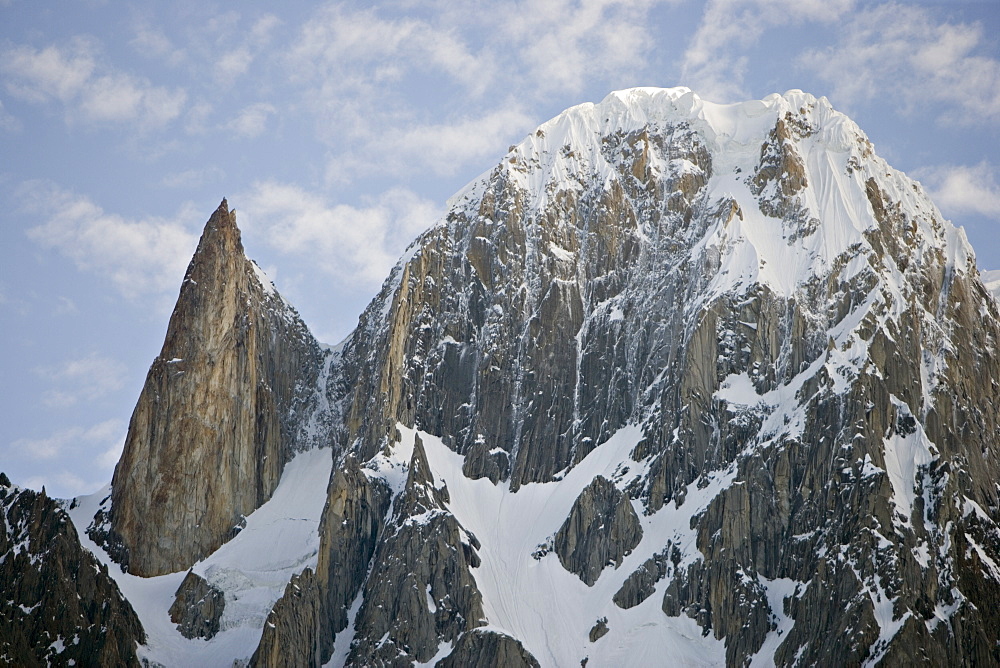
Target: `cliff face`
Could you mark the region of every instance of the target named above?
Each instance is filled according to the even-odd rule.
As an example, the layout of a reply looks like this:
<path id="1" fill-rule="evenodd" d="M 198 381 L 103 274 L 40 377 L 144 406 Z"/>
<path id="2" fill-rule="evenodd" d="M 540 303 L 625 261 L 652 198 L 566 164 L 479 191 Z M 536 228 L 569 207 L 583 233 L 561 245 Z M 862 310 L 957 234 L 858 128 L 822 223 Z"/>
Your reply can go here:
<path id="1" fill-rule="evenodd" d="M 145 641 L 145 634 L 137 616 L 104 566 L 82 547 L 73 524 L 61 506 L 44 494 L 16 487 L 0 472 L 0 591 L 0 663 L 13 666 L 87 665 L 139 666 L 135 646 Z"/>
<path id="2" fill-rule="evenodd" d="M 96 522 L 91 534 L 131 573 L 150 576 L 186 569 L 237 533 L 244 518 L 270 497 L 296 444 L 325 356 L 294 310 L 287 306 L 255 265 L 245 257 L 235 217 L 224 200 L 208 222 L 186 274 L 161 353 L 152 364 L 131 420 L 124 450 L 113 479 L 110 511 Z"/>

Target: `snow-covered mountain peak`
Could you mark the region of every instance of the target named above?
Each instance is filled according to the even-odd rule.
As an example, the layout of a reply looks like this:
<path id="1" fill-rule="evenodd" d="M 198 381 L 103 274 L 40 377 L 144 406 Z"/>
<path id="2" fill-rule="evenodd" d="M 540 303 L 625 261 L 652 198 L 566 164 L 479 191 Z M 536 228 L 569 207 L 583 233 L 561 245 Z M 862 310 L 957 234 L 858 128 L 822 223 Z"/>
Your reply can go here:
<path id="1" fill-rule="evenodd" d="M 789 297 L 809 282 L 864 256 L 871 259 L 854 264 L 850 272 L 875 271 L 902 290 L 906 281 L 899 274 L 912 265 L 941 260 L 956 272 L 974 271 L 973 253 L 962 233 L 946 222 L 918 184 L 876 157 L 871 142 L 852 120 L 832 107 L 827 99 L 796 90 L 739 103 L 721 104 L 705 101 L 688 88 L 644 88 L 615 91 L 600 102 L 574 106 L 539 127 L 508 152 L 500 164 L 449 201 L 453 218 L 476 219 L 486 192 L 511 189 L 517 208 L 533 219 L 553 224 L 551 204 L 561 199 L 588 200 L 619 190 L 639 220 L 639 237 L 646 243 L 664 243 L 713 257 L 717 274 L 713 294 L 763 284 Z M 705 215 L 690 220 L 692 211 L 732 210 L 732 214 L 709 225 Z M 582 246 L 586 230 L 576 225 L 577 242 L 559 246 L 568 253 Z"/>
<path id="2" fill-rule="evenodd" d="M 687 616 L 725 642 L 726 663 L 872 663 L 916 645 L 958 609 L 954 594 L 924 605 L 923 582 L 947 581 L 970 552 L 945 556 L 960 539 L 947 522 L 973 507 L 999 507 L 994 484 L 966 485 L 949 467 L 995 470 L 988 448 L 1000 431 L 992 404 L 999 388 L 977 380 L 998 375 L 999 311 L 984 289 L 964 232 L 945 221 L 919 185 L 878 158 L 864 132 L 825 100 L 797 90 L 737 104 L 712 104 L 686 88 L 640 88 L 614 92 L 598 103 L 578 105 L 542 124 L 450 203 L 447 218 L 412 245 L 344 348 L 347 428 L 344 438 L 364 461 L 420 437 L 452 461 L 452 473 L 437 469 L 454 501 L 440 504 L 481 541 L 478 581 L 488 623 L 517 639 L 545 665 L 568 665 L 587 658 L 609 664 L 601 638 Z M 547 526 L 522 542 L 500 534 L 492 494 L 524 501 L 538 490 L 567 495 Z M 575 619 L 576 632 L 539 625 L 528 592 L 542 591 L 531 577 L 549 567 L 562 578 L 544 619 Z M 842 642 L 845 627 L 816 636 L 813 612 L 832 599 L 845 623 L 865 634 Z M 697 539 L 652 528 L 675 512 L 688 516 L 676 526 L 698 527 Z M 971 542 L 1000 542 L 985 520 Z M 463 498 L 468 478 L 485 491 Z M 433 447 L 426 450 L 431 467 L 443 466 Z M 969 602 L 986 590 L 962 589 Z M 552 508 L 544 503 L 529 503 L 534 514 Z M 385 626 L 375 625 L 366 634 L 382 638 Z M 555 638 L 572 638 L 555 650 Z"/>

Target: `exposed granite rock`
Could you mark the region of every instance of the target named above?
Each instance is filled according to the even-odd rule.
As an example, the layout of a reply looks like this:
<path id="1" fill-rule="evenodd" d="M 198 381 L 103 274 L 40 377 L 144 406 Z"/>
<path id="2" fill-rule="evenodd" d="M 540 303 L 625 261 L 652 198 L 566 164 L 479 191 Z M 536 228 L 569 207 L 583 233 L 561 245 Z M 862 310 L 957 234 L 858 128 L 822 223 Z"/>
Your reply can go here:
<path id="1" fill-rule="evenodd" d="M 461 635 L 450 654 L 436 664 L 437 668 L 539 668 L 539 663 L 523 646 L 521 642 L 511 636 L 491 631 L 479 629 L 473 629 Z"/>
<path id="2" fill-rule="evenodd" d="M 768 437 L 753 455 L 738 459 L 737 482 L 720 494 L 697 520 L 700 562 L 674 575 L 664 593 L 663 610 L 669 615 L 688 614 L 727 642 L 727 660 L 734 663 L 757 652 L 777 616 L 786 615 L 796 622 L 774 653 L 778 665 L 821 662 L 906 664 L 917 661 L 938 665 L 970 665 L 995 662 L 1000 626 L 985 598 L 995 594 L 998 580 L 974 565 L 977 554 L 1000 554 L 1000 532 L 990 515 L 997 507 L 996 488 L 971 482 L 997 463 L 984 455 L 999 426 L 986 402 L 1000 400 L 995 384 L 980 385 L 978 393 L 966 388 L 964 378 L 993 377 L 1000 369 L 992 350 L 1000 339 L 993 316 L 976 326 L 970 313 L 964 335 L 982 343 L 941 353 L 947 364 L 931 386 L 915 361 L 928 358 L 921 350 L 941 350 L 940 333 L 929 327 L 929 313 L 919 306 L 904 311 L 882 330 L 860 324 L 860 336 L 867 338 L 868 362 L 859 374 L 848 377 L 849 390 L 831 391 L 837 379 L 824 367 L 799 390 L 804 429 L 794 437 Z M 972 273 L 941 283 L 930 261 L 914 277 L 912 298 L 937 310 L 965 309 L 986 312 L 996 307 L 974 287 Z M 720 437 L 759 438 L 760 424 L 744 421 L 742 409 L 727 408 L 733 419 L 718 426 Z M 784 578 L 796 582 L 797 595 L 784 599 L 782 610 L 771 609 L 766 592 L 772 581 Z M 879 624 L 879 613 L 900 621 L 899 633 L 886 636 Z M 912 478 L 901 483 L 889 475 L 903 461 L 912 468 Z M 944 609 L 953 610 L 948 624 L 925 625 Z M 957 423 L 951 415 L 939 423 L 937 413 L 958 409 L 964 416 Z M 829 347 L 823 357 L 833 359 L 840 351 Z M 933 395 L 932 408 L 922 403 Z M 891 611 L 877 613 L 876 604 Z"/>
<path id="3" fill-rule="evenodd" d="M 189 571 L 175 593 L 175 599 L 168 612 L 173 623 L 177 624 L 178 631 L 186 638 L 199 638 L 210 639 L 216 635 L 220 628 L 220 622 L 225 606 L 225 597 L 223 592 L 192 571 Z"/>
<path id="4" fill-rule="evenodd" d="M 366 463 L 398 442 L 397 423 L 431 432 L 465 458 L 463 473 L 517 489 L 529 482 L 554 482 L 625 425 L 641 429 L 643 438 L 612 476 L 626 491 L 600 476 L 582 493 L 549 548 L 589 586 L 640 542 L 641 530 L 629 499 L 640 500 L 648 515 L 691 508 L 689 538 L 664 540 L 613 596 L 618 607 L 632 608 L 660 592 L 664 615 L 688 615 L 723 643 L 729 665 L 772 660 L 777 664 L 993 665 L 1000 662 L 998 489 L 1000 422 L 1000 312 L 984 288 L 960 232 L 946 224 L 917 185 L 879 160 L 860 131 L 823 102 L 794 93 L 753 114 L 774 113 L 774 126 L 756 138 L 751 157 L 724 153 L 725 133 L 705 131 L 710 117 L 677 111 L 698 101 L 688 94 L 638 111 L 615 101 L 565 134 L 574 144 L 551 144 L 542 129 L 513 150 L 493 172 L 461 194 L 447 219 L 418 239 L 365 312 L 324 383 L 327 404 L 344 408 L 342 423 L 330 417 L 331 438 Z M 349 665 L 408 665 L 433 659 L 445 643 L 454 643 L 451 663 L 524 661 L 517 641 L 476 628 L 488 622 L 474 576 L 478 543 L 450 513 L 447 489 L 436 486 L 418 440 L 405 484 L 388 513 L 390 492 L 349 462 L 331 479 L 317 574 L 303 573 L 275 606 L 254 661 L 263 666 L 284 662 L 308 666 L 324 661 L 361 588 Z M 719 187 L 713 176 L 724 169 L 750 189 Z M 135 549 L 111 527 L 106 546 Z M 577 122 L 586 111 L 564 113 L 553 124 Z M 768 272 L 763 256 L 790 264 Z M 835 215 L 811 207 L 838 204 Z M 766 248 L 751 241 L 769 234 Z"/>
<path id="5" fill-rule="evenodd" d="M 321 624 L 321 636 L 325 661 L 329 658 L 334 636 L 349 626 L 348 612 L 365 581 L 392 501 L 391 491 L 382 479 L 367 477 L 354 457 L 348 456 L 343 467 L 332 473 L 327 502 L 320 528 L 320 551 L 317 571 L 324 602 Z"/>
<path id="6" fill-rule="evenodd" d="M 591 629 L 589 633 L 589 639 L 592 643 L 597 641 L 609 632 L 608 621 L 606 617 L 599 619 Z"/>
<path id="7" fill-rule="evenodd" d="M 123 454 L 114 474 L 109 524 L 98 518 L 90 534 L 132 573 L 149 577 L 188 568 L 234 535 L 243 519 L 270 497 L 294 448 L 299 419 L 312 396 L 323 361 L 323 353 L 294 310 L 287 306 L 244 254 L 235 218 L 224 200 L 208 222 L 186 274 L 161 352 L 152 365 L 131 420 Z"/>
<path id="8" fill-rule="evenodd" d="M 139 666 L 135 647 L 145 641 L 145 633 L 138 618 L 103 565 L 82 547 L 72 521 L 60 505 L 44 494 L 16 487 L 0 472 L 0 631 L 0 663 L 25 667 L 61 665 Z"/>
<path id="9" fill-rule="evenodd" d="M 319 634 L 322 600 L 319 582 L 312 570 L 307 568 L 300 574 L 293 577 L 286 587 L 283 595 L 276 603 L 269 614 L 263 630 L 262 638 L 250 661 L 250 667 L 268 666 L 294 668 L 311 668 L 325 664 Z"/>
<path id="10" fill-rule="evenodd" d="M 680 557 L 679 550 L 668 541 L 667 547 L 661 552 L 648 559 L 635 571 L 627 578 L 613 598 L 614 603 L 621 608 L 628 609 L 640 604 L 655 592 L 656 584 L 667 576 L 672 574 Z"/>
<path id="11" fill-rule="evenodd" d="M 511 151 L 499 167 L 460 196 L 445 221 L 422 236 L 390 277 L 344 349 L 352 371 L 347 436 L 365 459 L 392 443 L 396 421 L 436 434 L 466 458 L 466 475 L 502 481 L 507 460 L 511 490 L 532 481 L 554 481 L 625 424 L 641 425 L 644 437 L 630 456 L 649 473 L 624 484 L 651 515 L 726 476 L 727 484 L 692 518 L 697 552 L 674 560 L 653 559 L 632 574 L 614 598 L 620 606 L 635 605 L 660 590 L 667 615 L 687 614 L 725 643 L 729 663 L 744 663 L 786 622 L 774 661 L 903 662 L 916 656 L 906 645 L 926 641 L 922 655 L 945 662 L 994 661 L 1000 628 L 981 592 L 992 592 L 987 558 L 1000 559 L 995 547 L 1000 461 L 989 453 L 1000 435 L 997 306 L 981 286 L 970 250 L 915 184 L 877 158 L 864 134 L 823 101 L 794 93 L 775 103 L 775 124 L 762 135 L 759 154 L 737 168 L 702 131 L 704 117 L 665 121 L 683 102 L 675 99 L 634 127 L 605 131 L 620 106 L 585 121 L 597 140 L 551 146 L 542 130 Z M 765 278 L 763 260 L 743 267 L 734 247 L 752 258 L 770 251 L 747 242 L 751 230 L 782 238 L 789 257 L 809 262 Z M 609 559 L 587 548 L 566 566 L 592 583 Z M 724 165 L 748 186 L 752 197 L 711 189 L 712 175 Z M 844 210 L 822 211 L 819 190 L 836 177 Z M 960 521 L 974 515 L 983 523 L 978 534 L 962 532 Z M 561 563 L 571 551 L 568 527 L 562 536 Z M 924 633 L 917 623 L 949 617 Z M 839 247 L 841 233 L 854 236 L 851 244 Z M 813 160 L 823 150 L 837 159 Z M 742 282 L 724 278 L 742 270 Z M 569 112 L 552 125 L 573 121 Z M 798 592 L 782 598 L 775 588 Z"/>
<path id="12" fill-rule="evenodd" d="M 594 585 L 605 567 L 613 563 L 616 569 L 642 538 L 642 527 L 628 497 L 611 482 L 602 476 L 597 476 L 581 493 L 574 503 L 569 515 L 555 536 L 554 549 L 564 568 L 575 574 L 588 585 Z"/>
<path id="13" fill-rule="evenodd" d="M 348 612 L 363 585 L 392 499 L 390 490 L 381 479 L 367 477 L 353 456 L 348 456 L 343 465 L 332 472 L 320 530 L 320 547 L 316 575 L 309 569 L 291 583 L 272 610 L 252 663 L 256 666 L 299 666 L 322 665 L 330 659 L 336 634 L 349 627 Z"/>
<path id="14" fill-rule="evenodd" d="M 481 594 L 471 573 L 472 566 L 467 534 L 447 508 L 447 490 L 436 488 L 421 441 L 417 436 L 405 487 L 394 502 L 391 519 L 377 548 L 370 574 L 365 583 L 362 603 L 355 621 L 355 638 L 346 664 L 354 666 L 385 665 L 406 665 L 432 660 L 442 642 L 455 642 L 464 633 L 485 623 Z"/>
<path id="15" fill-rule="evenodd" d="M 499 448 L 492 451 L 488 450 L 483 440 L 474 443 L 466 454 L 463 464 L 463 474 L 472 479 L 488 478 L 494 485 L 509 478 L 510 471 L 510 459 L 508 453 Z"/>
<path id="16" fill-rule="evenodd" d="M 658 371 L 666 366 L 669 351 L 662 342 L 681 338 L 686 319 L 679 310 L 667 321 L 634 330 L 629 323 L 662 304 L 674 304 L 697 292 L 701 268 L 675 265 L 683 254 L 683 243 L 666 243 L 673 232 L 692 238 L 710 222 L 698 211 L 713 164 L 703 138 L 690 127 L 676 125 L 641 134 L 612 134 L 599 146 L 581 146 L 591 160 L 607 161 L 618 177 L 596 187 L 567 187 L 553 191 L 549 208 L 531 211 L 527 202 L 538 194 L 526 192 L 516 184 L 528 156 L 521 149 L 491 175 L 476 203 L 451 212 L 447 221 L 424 234 L 416 243 L 416 252 L 393 270 L 383 290 L 361 317 L 359 328 L 344 346 L 345 365 L 356 372 L 350 394 L 346 442 L 360 438 L 359 458 L 368 459 L 390 442 L 396 421 L 440 435 L 455 451 L 472 456 L 467 465 L 470 476 L 504 476 L 505 458 L 487 462 L 483 454 L 500 450 L 510 457 L 510 487 L 548 479 L 575 463 L 627 422 Z M 639 282 L 656 287 L 657 295 L 637 300 L 625 289 Z M 641 239 L 648 233 L 663 241 L 665 248 L 644 252 Z M 647 160 L 638 180 L 628 157 L 640 154 Z M 568 156 L 575 147 L 547 147 Z M 674 194 L 667 212 L 658 200 Z"/>

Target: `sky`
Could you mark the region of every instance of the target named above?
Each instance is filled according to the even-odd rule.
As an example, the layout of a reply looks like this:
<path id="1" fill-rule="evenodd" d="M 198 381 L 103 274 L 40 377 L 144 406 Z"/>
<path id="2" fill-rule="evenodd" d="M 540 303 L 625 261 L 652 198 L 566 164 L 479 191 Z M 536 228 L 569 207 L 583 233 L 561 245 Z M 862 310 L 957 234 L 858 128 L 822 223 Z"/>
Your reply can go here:
<path id="1" fill-rule="evenodd" d="M 966 229 L 982 269 L 1000 269 L 1000 0 L 896 3 L 855 0 L 534 0 L 530 2 L 404 0 L 371 3 L 147 0 L 141 2 L 0 0 L 0 467 L 15 483 L 64 497 L 93 492 L 109 482 L 148 368 L 162 345 L 168 318 L 202 227 L 224 196 L 236 210 L 246 252 L 264 268 L 321 341 L 337 343 L 355 327 L 358 316 L 409 242 L 442 215 L 448 197 L 499 161 L 511 146 L 566 107 L 601 100 L 611 91 L 636 86 L 688 86 L 707 101 L 736 102 L 797 88 L 827 98 L 862 127 L 886 161 L 922 182 L 946 217 Z"/>

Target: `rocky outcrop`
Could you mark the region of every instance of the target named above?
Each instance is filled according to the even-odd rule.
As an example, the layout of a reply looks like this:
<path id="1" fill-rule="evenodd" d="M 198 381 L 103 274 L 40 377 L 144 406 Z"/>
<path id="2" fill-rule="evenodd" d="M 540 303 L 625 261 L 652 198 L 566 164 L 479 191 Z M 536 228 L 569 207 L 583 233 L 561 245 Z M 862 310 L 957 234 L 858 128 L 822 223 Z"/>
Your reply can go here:
<path id="1" fill-rule="evenodd" d="M 185 276 L 161 352 L 152 365 L 130 423 L 124 451 L 113 478 L 110 517 L 99 518 L 90 534 L 133 574 L 151 576 L 184 569 L 216 549 L 238 531 L 243 519 L 270 497 L 296 444 L 298 429 L 311 401 L 324 359 L 321 350 L 293 309 L 286 305 L 260 271 L 245 257 L 234 214 L 224 201 L 209 220 Z"/>
<path id="2" fill-rule="evenodd" d="M 267 666 L 295 668 L 319 667 L 325 663 L 319 630 L 321 625 L 322 607 L 322 593 L 316 577 L 311 569 L 307 569 L 293 577 L 285 588 L 285 592 L 272 609 L 265 624 L 261 640 L 250 661 L 250 667 Z"/>
<path id="3" fill-rule="evenodd" d="M 168 612 L 172 621 L 184 637 L 210 639 L 218 633 L 225 606 L 225 598 L 223 592 L 192 571 L 189 571 L 175 593 L 175 599 Z"/>
<path id="4" fill-rule="evenodd" d="M 435 486 L 419 436 L 415 442 L 405 487 L 393 503 L 392 516 L 379 543 L 363 592 L 363 601 L 355 621 L 355 638 L 346 664 L 354 666 L 383 665 L 403 665 L 428 661 L 436 655 L 441 644 L 455 642 L 464 633 L 485 623 L 482 599 L 471 570 L 478 562 L 471 539 L 446 507 L 449 500 L 447 490 Z"/>
<path id="5" fill-rule="evenodd" d="M 619 608 L 628 609 L 640 604 L 655 593 L 657 584 L 668 575 L 672 574 L 681 556 L 679 550 L 668 541 L 666 546 L 662 552 L 649 558 L 627 578 L 612 599 Z"/>
<path id="6" fill-rule="evenodd" d="M 108 569 L 82 547 L 73 524 L 59 503 L 42 493 L 14 487 L 4 474 L 0 473 L 0 599 L 0 663 L 17 666 L 78 665 L 139 666 L 135 647 L 145 641 L 145 633 L 136 614 L 108 573 Z"/>
<path id="7" fill-rule="evenodd" d="M 325 664 L 331 657 L 335 636 L 349 626 L 349 610 L 364 584 L 392 497 L 391 491 L 381 479 L 368 477 L 360 467 L 356 458 L 348 455 L 342 467 L 335 469 L 331 477 L 326 504 L 320 527 L 320 547 L 316 574 L 308 570 L 292 581 L 272 611 L 252 663 L 256 666 L 308 666 Z M 287 651 L 291 648 L 308 648 L 307 652 L 296 654 Z"/>
<path id="8" fill-rule="evenodd" d="M 326 507 L 320 529 L 320 556 L 317 570 L 323 595 L 323 613 L 320 629 L 324 660 L 328 660 L 334 636 L 348 627 L 348 612 L 362 588 L 368 573 L 392 499 L 391 489 L 380 478 L 369 478 L 360 467 L 356 459 L 349 456 L 341 469 L 335 471 L 331 479 Z"/>
<path id="9" fill-rule="evenodd" d="M 620 566 L 623 558 L 629 554 L 642 538 L 642 527 L 628 497 L 606 478 L 598 476 L 581 493 L 574 503 L 569 515 L 555 536 L 554 549 L 564 568 L 580 577 L 588 585 L 593 585 L 607 565 Z"/>
<path id="10" fill-rule="evenodd" d="M 605 617 L 599 619 L 591 629 L 588 635 L 590 642 L 595 642 L 606 635 L 610 630 L 607 623 L 608 619 Z"/>
<path id="11" fill-rule="evenodd" d="M 523 646 L 520 641 L 508 635 L 486 630 L 474 629 L 462 634 L 451 653 L 435 665 L 439 668 L 539 668 L 539 663 Z"/>

